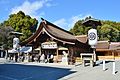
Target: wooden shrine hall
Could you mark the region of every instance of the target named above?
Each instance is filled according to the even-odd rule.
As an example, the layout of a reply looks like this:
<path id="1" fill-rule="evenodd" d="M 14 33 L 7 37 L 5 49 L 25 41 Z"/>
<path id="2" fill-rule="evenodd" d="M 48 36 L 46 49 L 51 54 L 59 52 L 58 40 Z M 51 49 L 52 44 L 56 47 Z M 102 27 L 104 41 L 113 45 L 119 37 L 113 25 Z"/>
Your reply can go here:
<path id="1" fill-rule="evenodd" d="M 48 54 L 50 53 L 54 55 L 54 62 L 60 62 L 63 55 L 63 51 L 65 51 L 68 55 L 68 62 L 71 63 L 69 64 L 74 63 L 74 58 L 76 55 L 80 56 L 80 53 L 85 52 L 91 52 L 92 50 L 88 44 L 88 43 L 81 40 L 77 40 L 79 39 L 77 38 L 71 33 L 57 26 L 42 18 L 41 18 L 42 20 L 38 28 L 35 33 L 26 40 L 20 44 L 25 45 L 31 45 L 33 48 L 34 51 L 35 49 L 39 50 L 39 54 L 45 53 L 43 54 Z"/>

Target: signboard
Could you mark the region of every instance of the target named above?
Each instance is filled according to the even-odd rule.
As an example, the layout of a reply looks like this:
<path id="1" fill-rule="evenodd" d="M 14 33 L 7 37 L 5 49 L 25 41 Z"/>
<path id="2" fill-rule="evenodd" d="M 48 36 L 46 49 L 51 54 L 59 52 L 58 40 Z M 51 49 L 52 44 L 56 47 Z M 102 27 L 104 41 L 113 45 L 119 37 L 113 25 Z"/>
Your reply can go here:
<path id="1" fill-rule="evenodd" d="M 57 47 L 57 43 L 55 42 L 45 42 L 41 44 L 42 49 L 56 49 Z"/>

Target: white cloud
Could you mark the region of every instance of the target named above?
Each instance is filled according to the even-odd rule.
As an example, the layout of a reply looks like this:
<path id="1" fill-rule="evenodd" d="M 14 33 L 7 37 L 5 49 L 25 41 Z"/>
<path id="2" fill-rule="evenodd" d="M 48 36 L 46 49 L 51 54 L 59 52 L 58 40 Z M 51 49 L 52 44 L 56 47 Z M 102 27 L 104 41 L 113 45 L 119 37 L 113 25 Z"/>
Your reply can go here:
<path id="1" fill-rule="evenodd" d="M 44 5 L 45 7 L 47 3 L 48 5 L 49 0 L 38 0 L 34 2 L 30 2 L 27 0 L 22 4 L 23 5 L 17 6 L 13 8 L 12 9 L 10 14 L 16 13 L 20 11 L 22 11 L 26 14 L 36 18 L 38 19 L 41 15 L 45 15 L 45 13 L 43 12 L 38 14 L 37 11 L 41 9 L 41 7 L 42 9 Z M 51 5 L 50 2 L 49 5 Z"/>
<path id="2" fill-rule="evenodd" d="M 93 15 L 88 14 L 90 15 L 80 15 L 82 14 L 75 16 L 70 17 L 72 18 L 67 19 L 63 18 L 55 21 L 54 24 L 55 24 L 59 26 L 64 29 L 68 30 L 73 27 L 75 23 L 79 20 L 85 19 L 86 17 L 91 16 Z"/>
<path id="3" fill-rule="evenodd" d="M 91 17 L 93 16 L 89 14 L 87 15 L 80 15 L 82 14 L 75 16 L 71 17 L 69 21 L 70 23 L 68 25 L 69 28 L 73 27 L 75 23 L 79 20 L 85 19 L 87 17 L 91 16 Z"/>
<path id="4" fill-rule="evenodd" d="M 68 25 L 68 21 L 67 23 L 66 19 L 62 18 L 63 19 L 56 20 L 54 23 L 54 24 L 59 26 L 65 29 L 67 27 L 64 27 Z"/>
<path id="5" fill-rule="evenodd" d="M 46 6 L 50 7 L 53 6 L 49 3 L 47 3 Z"/>

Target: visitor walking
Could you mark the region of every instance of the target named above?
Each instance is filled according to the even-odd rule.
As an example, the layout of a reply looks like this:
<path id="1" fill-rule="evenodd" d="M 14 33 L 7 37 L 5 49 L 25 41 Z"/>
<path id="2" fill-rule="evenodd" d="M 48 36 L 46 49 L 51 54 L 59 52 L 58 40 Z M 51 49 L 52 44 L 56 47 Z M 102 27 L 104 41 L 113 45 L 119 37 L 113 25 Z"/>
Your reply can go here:
<path id="1" fill-rule="evenodd" d="M 40 58 L 41 63 L 42 62 L 45 62 L 45 55 L 43 53 Z"/>

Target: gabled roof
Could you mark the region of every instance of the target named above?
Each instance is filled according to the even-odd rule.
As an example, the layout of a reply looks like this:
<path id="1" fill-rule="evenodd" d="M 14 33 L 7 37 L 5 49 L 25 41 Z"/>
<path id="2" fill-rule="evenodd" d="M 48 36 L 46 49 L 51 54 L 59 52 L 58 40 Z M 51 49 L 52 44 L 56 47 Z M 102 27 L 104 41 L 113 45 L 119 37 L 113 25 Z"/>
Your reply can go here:
<path id="1" fill-rule="evenodd" d="M 24 44 L 31 44 L 34 40 L 35 42 L 35 39 L 39 37 L 43 30 L 44 28 L 44 32 L 48 34 L 46 35 L 48 35 L 54 39 L 60 41 L 64 43 L 73 44 L 75 44 L 76 41 L 78 41 L 76 37 L 71 33 L 57 26 L 42 18 L 41 17 L 42 21 L 39 26 L 36 32 L 30 37 L 25 41 L 21 44 L 23 45 Z"/>
<path id="2" fill-rule="evenodd" d="M 40 33 L 43 27 L 42 25 L 42 21 L 39 26 L 39 27 L 34 34 L 24 41 L 19 45 L 24 45 L 32 43 L 38 36 Z"/>
<path id="3" fill-rule="evenodd" d="M 59 27 L 58 27 L 55 25 L 51 23 L 46 20 L 44 21 L 46 22 L 44 27 L 47 32 L 51 35 L 56 38 L 64 41 L 67 41 L 70 42 L 68 41 L 72 42 L 76 41 L 76 40 L 75 36 L 71 33 Z"/>

